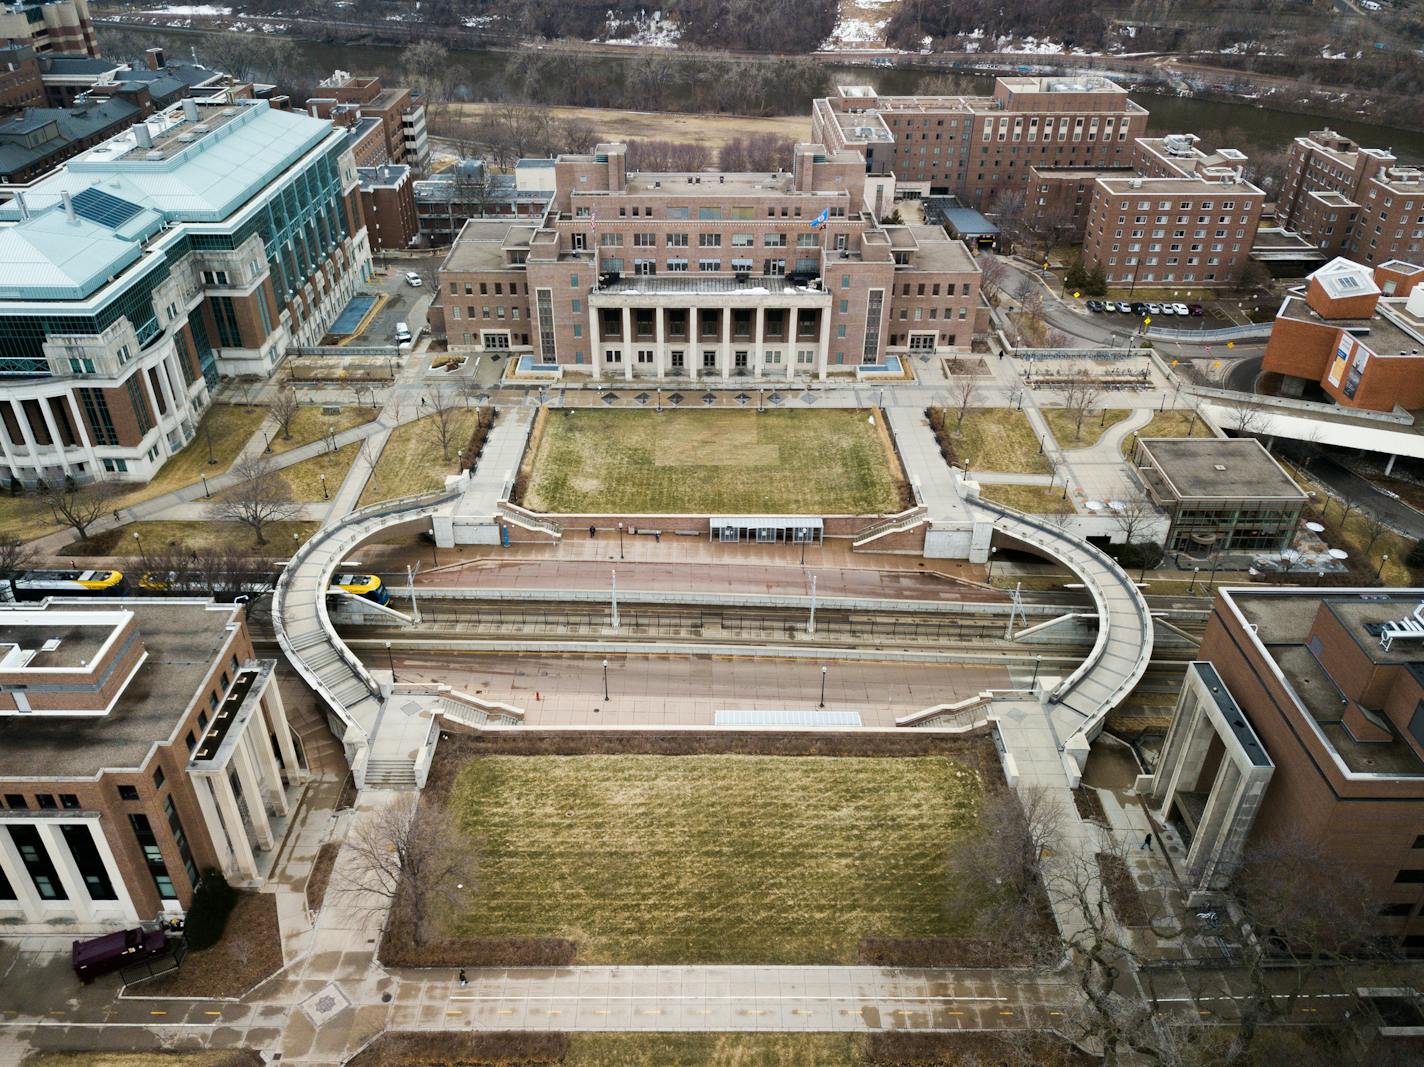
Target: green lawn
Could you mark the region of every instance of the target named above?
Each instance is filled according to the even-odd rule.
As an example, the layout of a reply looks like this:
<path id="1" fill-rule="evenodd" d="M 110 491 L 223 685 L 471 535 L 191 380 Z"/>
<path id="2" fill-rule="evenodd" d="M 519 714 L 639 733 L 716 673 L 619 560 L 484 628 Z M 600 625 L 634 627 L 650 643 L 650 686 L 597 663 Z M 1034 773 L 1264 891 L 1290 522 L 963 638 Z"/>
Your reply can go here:
<path id="1" fill-rule="evenodd" d="M 536 443 L 525 504 L 535 510 L 570 513 L 874 514 L 899 510 L 902 476 L 883 427 L 871 424 L 867 410 L 805 411 L 583 411 L 573 414 L 549 413 Z"/>
<path id="2" fill-rule="evenodd" d="M 951 758 L 594 755 L 570 757 L 480 757 L 461 767 L 450 792 L 450 809 L 475 848 L 474 864 L 483 887 L 457 915 L 448 916 L 449 934 L 459 937 L 566 937 L 576 942 L 579 963 L 852 963 L 861 937 L 946 937 L 963 932 L 945 909 L 947 844 L 976 823 L 980 785 L 973 769 Z"/>
<path id="3" fill-rule="evenodd" d="M 1096 443 L 1106 429 L 1127 418 L 1132 413 L 1127 409 L 1110 409 L 1088 410 L 1079 427 L 1077 413 L 1064 408 L 1042 408 L 1041 411 L 1060 447 L 1066 449 L 1077 449 L 1086 448 Z"/>

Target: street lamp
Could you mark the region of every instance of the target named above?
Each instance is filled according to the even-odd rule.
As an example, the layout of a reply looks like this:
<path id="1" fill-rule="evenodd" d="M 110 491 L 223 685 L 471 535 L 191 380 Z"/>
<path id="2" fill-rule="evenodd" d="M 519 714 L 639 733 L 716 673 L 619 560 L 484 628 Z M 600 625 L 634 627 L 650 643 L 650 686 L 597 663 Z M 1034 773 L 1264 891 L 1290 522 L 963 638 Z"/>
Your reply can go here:
<path id="1" fill-rule="evenodd" d="M 265 443 L 264 452 L 269 454 L 273 451 L 270 446 L 271 435 L 264 430 L 264 437 Z"/>
<path id="2" fill-rule="evenodd" d="M 609 701 L 608 678 L 608 659 L 604 658 L 602 662 L 603 678 L 603 682 L 605 694 L 604 699 L 605 702 Z"/>
<path id="3" fill-rule="evenodd" d="M 619 537 L 619 554 L 620 560 L 624 559 L 624 553 L 623 534 L 624 524 L 620 521 L 617 525 Z"/>
<path id="4" fill-rule="evenodd" d="M 385 640 L 384 645 L 387 652 L 389 668 L 392 675 L 392 684 L 396 684 L 396 674 L 394 666 L 392 650 L 392 643 Z"/>
<path id="5" fill-rule="evenodd" d="M 323 500 L 329 500 L 329 495 L 326 482 L 326 477 L 324 473 L 319 473 L 319 477 L 323 492 Z"/>
<path id="6" fill-rule="evenodd" d="M 821 672 L 821 696 L 818 708 L 825 708 L 825 694 L 827 671 L 827 667 L 822 665 Z"/>
<path id="7" fill-rule="evenodd" d="M 1199 574 L 1200 567 L 1193 567 L 1193 574 L 1188 592 L 1189 596 L 1194 591 L 1195 583 Z"/>
<path id="8" fill-rule="evenodd" d="M 205 474 L 201 476 L 204 488 L 204 495 L 205 499 L 211 499 L 211 494 L 207 483 Z"/>
<path id="9" fill-rule="evenodd" d="M 1376 577 L 1377 581 L 1382 581 L 1382 572 L 1390 557 L 1387 553 L 1381 556 L 1380 562 L 1377 566 Z"/>
<path id="10" fill-rule="evenodd" d="M 986 581 L 992 583 L 992 567 L 997 548 L 996 546 L 991 546 L 986 575 Z"/>

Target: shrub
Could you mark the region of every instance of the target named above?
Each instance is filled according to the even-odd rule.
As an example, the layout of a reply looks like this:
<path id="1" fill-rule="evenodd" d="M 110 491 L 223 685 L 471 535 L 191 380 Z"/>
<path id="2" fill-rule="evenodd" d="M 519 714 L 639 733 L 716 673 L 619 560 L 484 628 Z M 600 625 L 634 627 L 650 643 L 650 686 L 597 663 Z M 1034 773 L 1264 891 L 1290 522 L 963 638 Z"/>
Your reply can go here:
<path id="1" fill-rule="evenodd" d="M 1159 563 L 1165 554 L 1162 546 L 1153 542 L 1137 542 L 1112 546 L 1111 554 L 1125 567 L 1131 568 L 1154 567 Z"/>
<path id="2" fill-rule="evenodd" d="M 185 917 L 184 931 L 189 947 L 194 950 L 202 950 L 213 946 L 221 939 L 227 920 L 237 901 L 237 891 L 232 888 L 219 870 L 210 868 L 204 872 L 194 893 L 193 901 Z"/>
<path id="3" fill-rule="evenodd" d="M 1084 290 L 1087 295 L 1093 297 L 1106 296 L 1108 289 L 1107 279 L 1101 267 L 1096 267 L 1088 276 L 1085 282 Z"/>
<path id="4" fill-rule="evenodd" d="M 1077 262 L 1067 270 L 1065 277 L 1065 286 L 1070 290 L 1083 290 L 1088 284 L 1089 276 L 1080 262 Z"/>
<path id="5" fill-rule="evenodd" d="M 1412 547 L 1405 558 L 1405 564 L 1411 568 L 1424 568 L 1424 538 L 1420 538 Z"/>

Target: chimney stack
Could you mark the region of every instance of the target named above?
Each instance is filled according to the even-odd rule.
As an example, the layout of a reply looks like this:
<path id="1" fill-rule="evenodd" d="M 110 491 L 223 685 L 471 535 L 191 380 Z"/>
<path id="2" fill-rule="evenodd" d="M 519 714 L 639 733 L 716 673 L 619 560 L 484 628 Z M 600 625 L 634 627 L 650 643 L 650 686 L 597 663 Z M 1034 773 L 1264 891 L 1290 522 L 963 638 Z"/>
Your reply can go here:
<path id="1" fill-rule="evenodd" d="M 61 192 L 61 197 L 64 210 L 68 220 L 72 223 L 77 221 L 77 217 L 74 209 L 71 194 L 66 190 Z"/>
<path id="2" fill-rule="evenodd" d="M 17 192 L 14 199 L 21 218 L 22 220 L 30 218 L 30 213 L 22 192 Z"/>
<path id="3" fill-rule="evenodd" d="M 199 118 L 199 113 L 196 101 L 190 98 L 185 98 L 182 102 L 182 108 L 185 118 L 191 122 L 197 122 Z"/>
<path id="4" fill-rule="evenodd" d="M 133 127 L 136 143 L 139 148 L 149 149 L 153 147 L 153 140 L 151 130 L 146 121 L 141 121 Z"/>
<path id="5" fill-rule="evenodd" d="M 165 56 L 162 48 L 155 47 L 147 49 L 144 55 L 145 62 L 148 69 L 156 71 L 162 69 L 165 65 Z"/>

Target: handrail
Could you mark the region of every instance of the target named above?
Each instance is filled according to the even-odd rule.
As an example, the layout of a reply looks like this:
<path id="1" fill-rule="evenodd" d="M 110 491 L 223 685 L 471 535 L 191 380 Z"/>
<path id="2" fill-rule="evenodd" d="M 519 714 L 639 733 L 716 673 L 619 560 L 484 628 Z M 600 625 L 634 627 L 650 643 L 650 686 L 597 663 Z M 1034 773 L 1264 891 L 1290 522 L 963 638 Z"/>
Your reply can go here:
<path id="1" fill-rule="evenodd" d="M 1187 330 L 1167 328 L 1150 328 L 1145 332 L 1148 338 L 1166 340 L 1181 340 L 1220 341 L 1270 336 L 1274 322 L 1206 330 Z"/>

